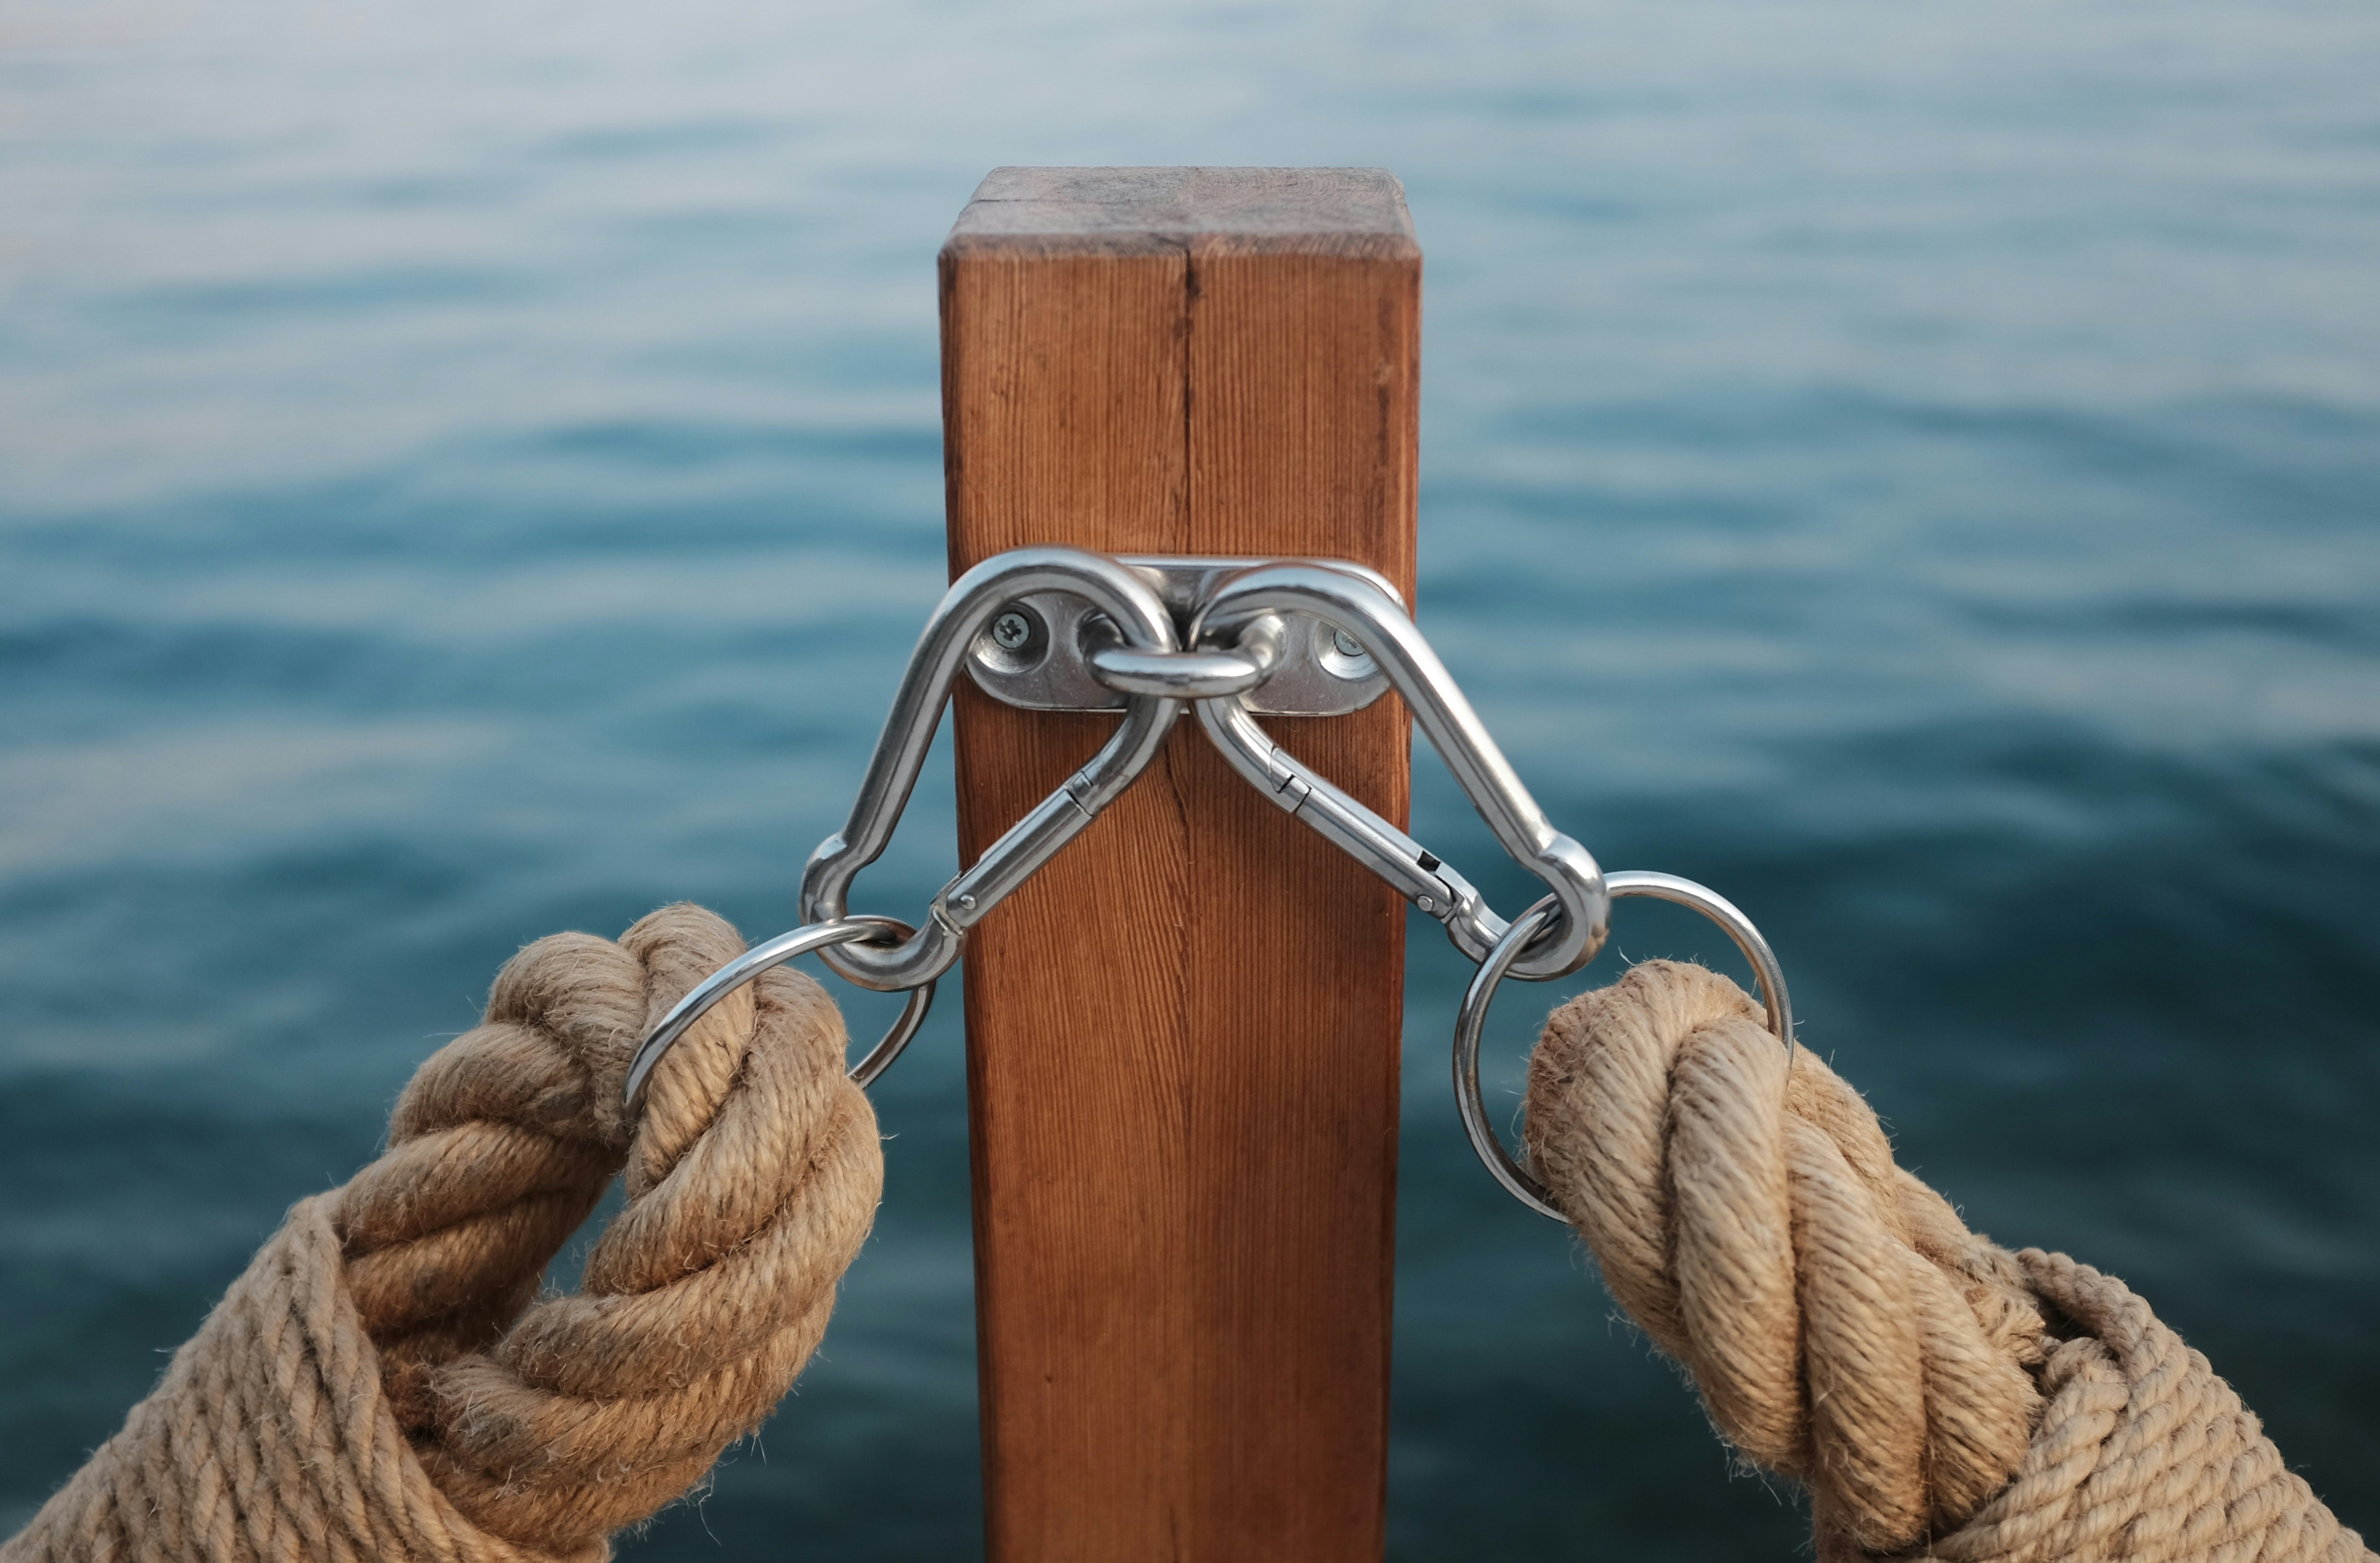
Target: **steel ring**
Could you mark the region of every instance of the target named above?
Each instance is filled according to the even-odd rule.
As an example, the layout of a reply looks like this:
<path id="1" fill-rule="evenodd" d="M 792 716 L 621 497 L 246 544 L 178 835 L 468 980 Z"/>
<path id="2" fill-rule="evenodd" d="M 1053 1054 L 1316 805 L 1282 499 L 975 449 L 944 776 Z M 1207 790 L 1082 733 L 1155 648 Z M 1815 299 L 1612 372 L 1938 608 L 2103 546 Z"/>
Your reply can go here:
<path id="1" fill-rule="evenodd" d="M 1152 651 L 1120 645 L 1101 648 L 1087 658 L 1092 676 L 1105 687 L 1126 694 L 1187 699 L 1237 695 L 1255 688 L 1265 681 L 1273 669 L 1235 652 L 1213 650 Z"/>
<path id="2" fill-rule="evenodd" d="M 651 1072 L 667 1049 L 725 996 L 769 969 L 812 951 L 849 942 L 898 942 L 916 932 L 909 925 L 890 917 L 855 915 L 821 923 L 806 925 L 755 946 L 709 975 L 680 1000 L 639 1047 L 630 1064 L 623 1098 L 633 1111 Z M 930 980 L 909 989 L 905 1008 L 884 1037 L 846 1072 L 860 1086 L 867 1087 L 900 1055 L 921 1025 L 934 997 L 935 982 Z"/>
<path id="3" fill-rule="evenodd" d="M 1481 963 L 1463 997 L 1457 1019 L 1452 1061 L 1454 1092 L 1465 1133 L 1483 1166 L 1509 1193 L 1534 1211 L 1559 1222 L 1569 1219 L 1551 1204 L 1548 1188 L 1510 1154 L 1488 1122 L 1479 1080 L 1479 1049 L 1488 1012 L 1496 990 L 1524 949 L 1559 913 L 1554 896 L 1532 903 L 1511 926 Z M 1633 896 L 1663 900 L 1698 911 L 1726 932 L 1753 966 L 1765 1005 L 1767 1029 L 1786 1045 L 1789 1072 L 1795 1045 L 1790 999 L 1780 965 L 1753 922 L 1730 902 L 1694 881 L 1657 872 L 1624 872 L 1607 876 L 1605 888 L 1614 900 Z"/>

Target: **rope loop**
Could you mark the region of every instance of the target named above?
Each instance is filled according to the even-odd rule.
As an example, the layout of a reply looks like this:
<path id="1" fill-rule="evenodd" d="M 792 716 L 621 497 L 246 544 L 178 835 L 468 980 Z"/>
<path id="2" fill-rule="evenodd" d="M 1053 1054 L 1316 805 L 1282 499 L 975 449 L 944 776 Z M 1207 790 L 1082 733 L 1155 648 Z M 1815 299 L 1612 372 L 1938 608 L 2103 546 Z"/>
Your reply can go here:
<path id="1" fill-rule="evenodd" d="M 299 1203 L 126 1424 L 4 1549 L 5 1563 L 136 1556 L 225 1563 L 289 1559 L 601 1559 L 613 1532 L 644 1519 L 701 1480 L 726 1444 L 756 1428 L 790 1386 L 823 1334 L 841 1278 L 870 1227 L 881 1183 L 880 1147 L 866 1095 L 844 1076 L 845 1034 L 834 1004 L 810 977 L 780 966 L 722 998 L 655 1066 L 633 1119 L 622 1098 L 632 1050 L 662 1014 L 744 946 L 712 913 L 682 904 L 651 914 L 616 941 L 561 934 L 525 948 L 496 979 L 482 1024 L 424 1062 L 393 1110 L 387 1151 L 344 1186 Z M 618 1173 L 627 1200 L 591 1248 L 578 1292 L 533 1301 L 546 1267 Z"/>
<path id="2" fill-rule="evenodd" d="M 2007 1252 L 1968 1229 L 1942 1196 L 1900 1167 L 1867 1103 L 1807 1048 L 1788 1064 L 1759 1005 L 1726 978 L 1699 966 L 1653 960 L 1555 1012 L 1531 1060 L 1524 1139 L 1551 1198 L 1593 1249 L 1610 1293 L 1661 1350 L 1691 1370 L 1717 1429 L 1748 1459 L 1809 1486 L 1821 1558 L 1910 1554 L 1975 1563 L 2107 1559 L 2352 1562 L 2371 1556 L 2291 1472 L 2228 1386 L 2119 1282 L 2058 1254 Z"/>

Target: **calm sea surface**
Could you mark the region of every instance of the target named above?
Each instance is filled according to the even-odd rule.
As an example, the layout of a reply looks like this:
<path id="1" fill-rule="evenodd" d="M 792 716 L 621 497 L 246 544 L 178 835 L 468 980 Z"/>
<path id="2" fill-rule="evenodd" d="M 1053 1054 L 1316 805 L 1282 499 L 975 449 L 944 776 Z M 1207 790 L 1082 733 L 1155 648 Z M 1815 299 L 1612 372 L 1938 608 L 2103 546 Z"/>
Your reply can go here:
<path id="1" fill-rule="evenodd" d="M 978 176 L 1000 163 L 1382 164 L 1403 177 L 1428 256 L 1420 618 L 1556 819 L 1613 867 L 1664 867 L 1720 887 L 1774 938 L 1815 1046 L 1873 1096 L 1907 1160 L 1999 1239 L 2062 1247 L 2128 1278 L 2233 1380 L 2347 1521 L 2380 1527 L 2380 9 L 2340 4 L 1395 6 L 511 4 L 16 3 L 0 19 L 0 1528 L 12 1528 L 112 1429 L 286 1206 L 372 1156 L 392 1096 L 523 941 L 697 898 L 759 936 L 789 925 L 801 859 L 842 818 L 907 646 L 942 584 L 933 252 Z M 1790 1496 L 1730 1467 L 1674 1376 L 1618 1325 L 1585 1258 L 1470 1163 L 1442 1080 L 1462 962 L 1421 923 L 1411 979 L 1390 1530 L 1398 1559 L 1791 1557 L 1801 1523 Z M 980 1544 L 958 1003 L 878 1091 L 891 1162 L 886 1203 L 820 1361 L 765 1435 L 625 1556 L 887 1559 L 964 1556 Z M 948 767 L 938 759 L 867 904 L 913 909 L 953 865 Z M 1526 889 L 1425 754 L 1415 830 L 1511 903 Z M 1692 921 L 1631 903 L 1618 922 L 1623 955 L 1718 953 Z M 1495 1098 L 1510 1105 L 1535 1008 L 1535 989 L 1500 1010 Z"/>

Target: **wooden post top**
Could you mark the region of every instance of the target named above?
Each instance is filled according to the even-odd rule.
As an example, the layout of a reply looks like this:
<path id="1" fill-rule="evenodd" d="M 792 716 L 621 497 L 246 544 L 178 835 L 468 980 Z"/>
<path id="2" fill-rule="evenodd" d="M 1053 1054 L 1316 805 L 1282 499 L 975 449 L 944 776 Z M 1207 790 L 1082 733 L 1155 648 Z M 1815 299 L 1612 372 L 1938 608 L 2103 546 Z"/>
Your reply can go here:
<path id="1" fill-rule="evenodd" d="M 1386 260 L 1415 259 L 1420 254 L 1401 182 L 1387 170 L 1375 168 L 1156 167 L 1007 167 L 995 168 L 982 182 L 952 229 L 943 255 L 951 259 L 983 254 L 1112 254 L 1189 249 L 1194 253 L 1295 254 Z"/>

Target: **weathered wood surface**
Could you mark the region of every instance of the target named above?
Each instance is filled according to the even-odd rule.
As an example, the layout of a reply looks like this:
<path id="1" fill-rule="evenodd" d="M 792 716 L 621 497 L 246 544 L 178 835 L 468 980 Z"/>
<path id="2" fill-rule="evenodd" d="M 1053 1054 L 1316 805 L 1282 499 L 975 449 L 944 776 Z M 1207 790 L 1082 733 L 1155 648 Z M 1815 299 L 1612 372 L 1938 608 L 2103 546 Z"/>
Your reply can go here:
<path id="1" fill-rule="evenodd" d="M 988 1539 L 993 1563 L 1375 1562 L 1382 1554 L 1403 915 L 1396 896 L 1231 773 L 1186 717 L 1156 766 L 1077 842 L 975 932 L 965 972 Z M 1373 565 L 1412 595 L 1421 258 L 1397 181 L 1381 170 L 1006 169 L 985 179 L 941 257 L 951 570 L 1027 542 L 1065 542 L 1116 552 L 1334 556 Z M 1095 749 L 1114 719 L 1014 711 L 964 687 L 956 715 L 961 854 L 973 858 Z M 1408 809 L 1408 720 L 1393 696 L 1348 718 L 1269 721 L 1280 740 L 1392 821 Z"/>

